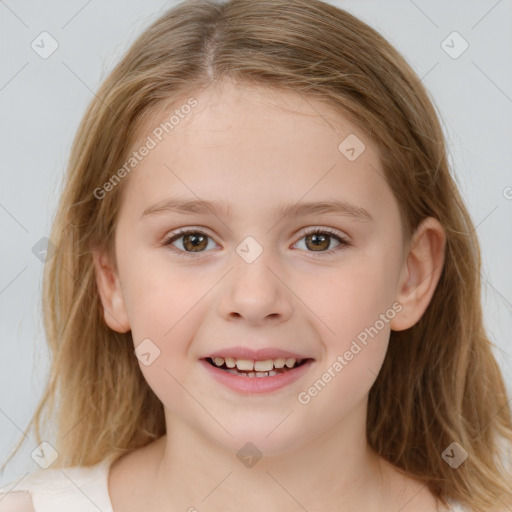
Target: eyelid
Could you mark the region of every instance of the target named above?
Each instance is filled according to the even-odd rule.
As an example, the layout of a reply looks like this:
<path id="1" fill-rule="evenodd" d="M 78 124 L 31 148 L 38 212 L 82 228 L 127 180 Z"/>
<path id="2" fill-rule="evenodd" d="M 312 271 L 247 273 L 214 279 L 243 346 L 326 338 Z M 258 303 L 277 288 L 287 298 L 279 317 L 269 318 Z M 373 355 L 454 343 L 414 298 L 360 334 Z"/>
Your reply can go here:
<path id="1" fill-rule="evenodd" d="M 177 228 L 174 230 L 172 230 L 163 237 L 166 239 L 168 239 L 179 234 L 185 234 L 191 232 L 204 232 L 204 234 L 207 234 L 211 231 L 207 228 L 202 226 L 198 226 L 192 225 L 191 226 L 187 226 L 182 228 Z M 207 235 L 210 236 L 211 238 L 211 235 Z"/>
<path id="2" fill-rule="evenodd" d="M 348 235 L 341 231 L 334 228 L 329 227 L 315 226 L 311 227 L 306 228 L 302 228 L 299 233 L 301 237 L 317 232 L 327 233 L 332 235 L 338 237 L 344 241 L 349 242 L 349 238 Z"/>
<path id="3" fill-rule="evenodd" d="M 195 233 L 202 233 L 212 240 L 218 245 L 213 236 L 209 234 L 209 229 L 199 226 L 187 226 L 189 227 L 179 228 L 165 235 L 163 240 L 162 245 L 170 250 L 175 254 L 182 256 L 188 256 L 198 254 L 206 254 L 212 251 L 199 251 L 196 253 L 192 251 L 184 251 L 173 246 L 173 242 L 188 234 Z"/>
<path id="4" fill-rule="evenodd" d="M 344 250 L 353 245 L 348 235 L 334 228 L 328 227 L 321 227 L 317 226 L 315 227 L 303 228 L 300 230 L 299 237 L 293 245 L 295 245 L 306 236 L 318 233 L 323 234 L 325 233 L 331 237 L 338 240 L 338 246 L 325 251 L 304 251 L 306 257 L 315 259 L 330 256 L 336 253 L 339 253 Z"/>

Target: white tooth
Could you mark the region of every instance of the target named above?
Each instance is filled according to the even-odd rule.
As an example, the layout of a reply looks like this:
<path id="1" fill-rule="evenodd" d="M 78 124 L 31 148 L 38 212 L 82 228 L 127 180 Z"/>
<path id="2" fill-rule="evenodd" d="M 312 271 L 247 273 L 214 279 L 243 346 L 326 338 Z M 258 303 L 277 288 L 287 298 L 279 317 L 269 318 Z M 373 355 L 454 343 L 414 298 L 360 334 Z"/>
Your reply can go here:
<path id="1" fill-rule="evenodd" d="M 268 372 L 269 376 L 273 376 L 277 375 L 277 372 L 276 372 L 272 370 L 273 371 Z"/>
<path id="2" fill-rule="evenodd" d="M 214 361 L 216 365 L 220 367 L 221 366 L 224 364 L 224 358 L 220 357 L 215 357 Z"/>
<path id="3" fill-rule="evenodd" d="M 228 368 L 234 368 L 236 365 L 236 361 L 235 359 L 230 357 L 226 357 L 225 359 L 225 363 Z"/>
<path id="4" fill-rule="evenodd" d="M 296 363 L 296 359 L 294 358 L 287 358 L 285 362 L 285 363 L 288 368 L 292 368 L 295 364 Z"/>
<path id="5" fill-rule="evenodd" d="M 256 376 L 255 372 L 249 372 L 251 373 L 247 373 L 247 376 L 251 378 L 257 377 Z"/>
<path id="6" fill-rule="evenodd" d="M 254 362 L 251 360 L 247 360 L 239 359 L 236 361 L 236 365 L 239 370 L 253 370 L 254 368 Z"/>
<path id="7" fill-rule="evenodd" d="M 268 376 L 268 372 L 255 372 L 257 378 L 258 377 L 266 377 Z"/>
<path id="8" fill-rule="evenodd" d="M 274 359 L 274 367 L 277 368 L 283 368 L 285 365 L 285 359 L 283 358 L 276 358 L 278 359 Z"/>
<path id="9" fill-rule="evenodd" d="M 274 361 L 271 359 L 263 361 L 255 361 L 254 368 L 256 371 L 260 371 L 265 372 L 273 369 L 274 365 Z"/>

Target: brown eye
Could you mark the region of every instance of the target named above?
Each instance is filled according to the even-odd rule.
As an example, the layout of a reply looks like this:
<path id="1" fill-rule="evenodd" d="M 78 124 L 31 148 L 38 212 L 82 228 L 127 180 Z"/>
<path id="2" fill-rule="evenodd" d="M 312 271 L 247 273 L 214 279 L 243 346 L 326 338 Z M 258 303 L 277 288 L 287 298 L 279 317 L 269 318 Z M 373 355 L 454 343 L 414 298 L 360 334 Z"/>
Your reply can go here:
<path id="1" fill-rule="evenodd" d="M 205 248 L 206 248 L 207 244 L 207 238 L 209 237 L 197 233 L 192 234 L 187 234 L 183 236 L 183 246 L 189 251 L 195 252 L 200 251 Z"/>
<path id="2" fill-rule="evenodd" d="M 330 241 L 331 235 L 322 234 L 316 233 L 307 235 L 305 238 L 306 240 L 306 246 L 310 249 L 314 251 L 320 251 L 328 249 L 330 245 Z"/>
<path id="3" fill-rule="evenodd" d="M 207 249 L 210 237 L 200 231 L 194 231 L 190 230 L 177 233 L 172 236 L 165 241 L 164 245 L 168 246 L 173 245 L 179 253 L 205 252 L 206 247 Z M 174 245 L 177 241 L 181 241 L 180 245 Z"/>
<path id="4" fill-rule="evenodd" d="M 304 249 L 307 252 L 315 252 L 325 254 L 330 254 L 342 249 L 350 244 L 345 238 L 327 229 L 317 229 L 309 232 L 303 232 L 303 237 L 296 243 L 298 244 L 304 240 Z M 334 248 L 330 246 L 333 239 L 337 243 Z"/>

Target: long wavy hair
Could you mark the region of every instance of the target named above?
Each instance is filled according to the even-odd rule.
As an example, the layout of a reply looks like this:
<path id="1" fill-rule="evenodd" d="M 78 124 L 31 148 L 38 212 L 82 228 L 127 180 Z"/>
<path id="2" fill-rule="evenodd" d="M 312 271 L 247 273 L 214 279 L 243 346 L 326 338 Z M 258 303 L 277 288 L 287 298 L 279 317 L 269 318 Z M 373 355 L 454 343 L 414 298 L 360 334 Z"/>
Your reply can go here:
<path id="1" fill-rule="evenodd" d="M 163 406 L 144 379 L 135 356 L 131 333 L 119 334 L 106 325 L 95 279 L 92 250 L 98 247 L 113 256 L 116 221 L 127 177 L 99 201 L 94 192 L 111 178 L 126 160 L 144 122 L 162 109 L 226 77 L 241 85 L 258 85 L 293 92 L 325 103 L 357 125 L 378 150 L 387 181 L 399 203 L 405 235 L 409 238 L 423 218 L 433 216 L 442 224 L 447 236 L 444 268 L 430 304 L 418 323 L 405 331 L 391 333 L 387 356 L 368 397 L 367 439 L 374 452 L 425 484 L 442 505 L 454 500 L 481 512 L 509 499 L 512 476 L 502 459 L 503 447 L 512 444 L 512 421 L 505 385 L 483 325 L 480 291 L 480 251 L 475 229 L 450 172 L 445 141 L 435 106 L 421 81 L 402 56 L 377 31 L 344 10 L 317 0 L 235 0 L 222 3 L 205 0 L 190 0 L 176 5 L 148 27 L 136 40 L 102 84 L 85 113 L 73 143 L 63 191 L 50 236 L 57 249 L 53 258 L 45 265 L 43 291 L 44 322 L 52 362 L 48 382 L 27 431 L 34 427 L 37 441 L 50 439 L 60 455 L 52 467 L 91 465 L 147 445 L 166 433 Z M 468 459 L 455 470 L 443 460 L 442 453 L 455 440 L 468 452 Z M 19 450 L 23 437 L 9 459 Z"/>

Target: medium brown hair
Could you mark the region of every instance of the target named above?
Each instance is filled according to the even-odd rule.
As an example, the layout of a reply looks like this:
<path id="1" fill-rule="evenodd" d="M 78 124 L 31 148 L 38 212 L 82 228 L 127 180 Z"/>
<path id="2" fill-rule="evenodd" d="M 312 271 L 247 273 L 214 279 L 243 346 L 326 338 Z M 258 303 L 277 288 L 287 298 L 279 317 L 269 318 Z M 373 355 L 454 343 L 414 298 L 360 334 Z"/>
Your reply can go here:
<path id="1" fill-rule="evenodd" d="M 430 304 L 418 323 L 406 331 L 392 332 L 386 359 L 368 397 L 367 440 L 376 453 L 424 483 L 443 504 L 452 499 L 481 512 L 510 498 L 510 476 L 500 461 L 500 442 L 512 443 L 512 421 L 503 379 L 483 326 L 480 292 L 480 251 L 474 227 L 450 173 L 444 137 L 435 108 L 423 84 L 405 60 L 379 33 L 346 11 L 317 0 L 236 0 L 223 3 L 194 0 L 173 7 L 143 32 L 101 86 L 83 118 L 72 147 L 65 187 L 50 236 L 57 250 L 44 269 L 44 316 L 51 358 L 49 382 L 27 430 L 34 426 L 39 443 L 42 426 L 57 424 L 55 447 L 60 455 L 53 467 L 94 464 L 108 457 L 116 457 L 147 444 L 166 433 L 163 406 L 144 379 L 136 359 L 131 333 L 119 334 L 106 327 L 95 279 L 91 249 L 100 248 L 112 255 L 116 221 L 127 178 L 99 201 L 93 193 L 123 165 L 142 125 L 152 114 L 227 77 L 242 85 L 246 84 L 281 89 L 323 102 L 357 125 L 378 150 L 386 178 L 400 207 L 404 231 L 409 238 L 422 219 L 431 216 L 439 220 L 447 235 L 444 268 Z M 468 451 L 468 459 L 455 470 L 442 459 L 442 452 L 454 441 Z"/>

